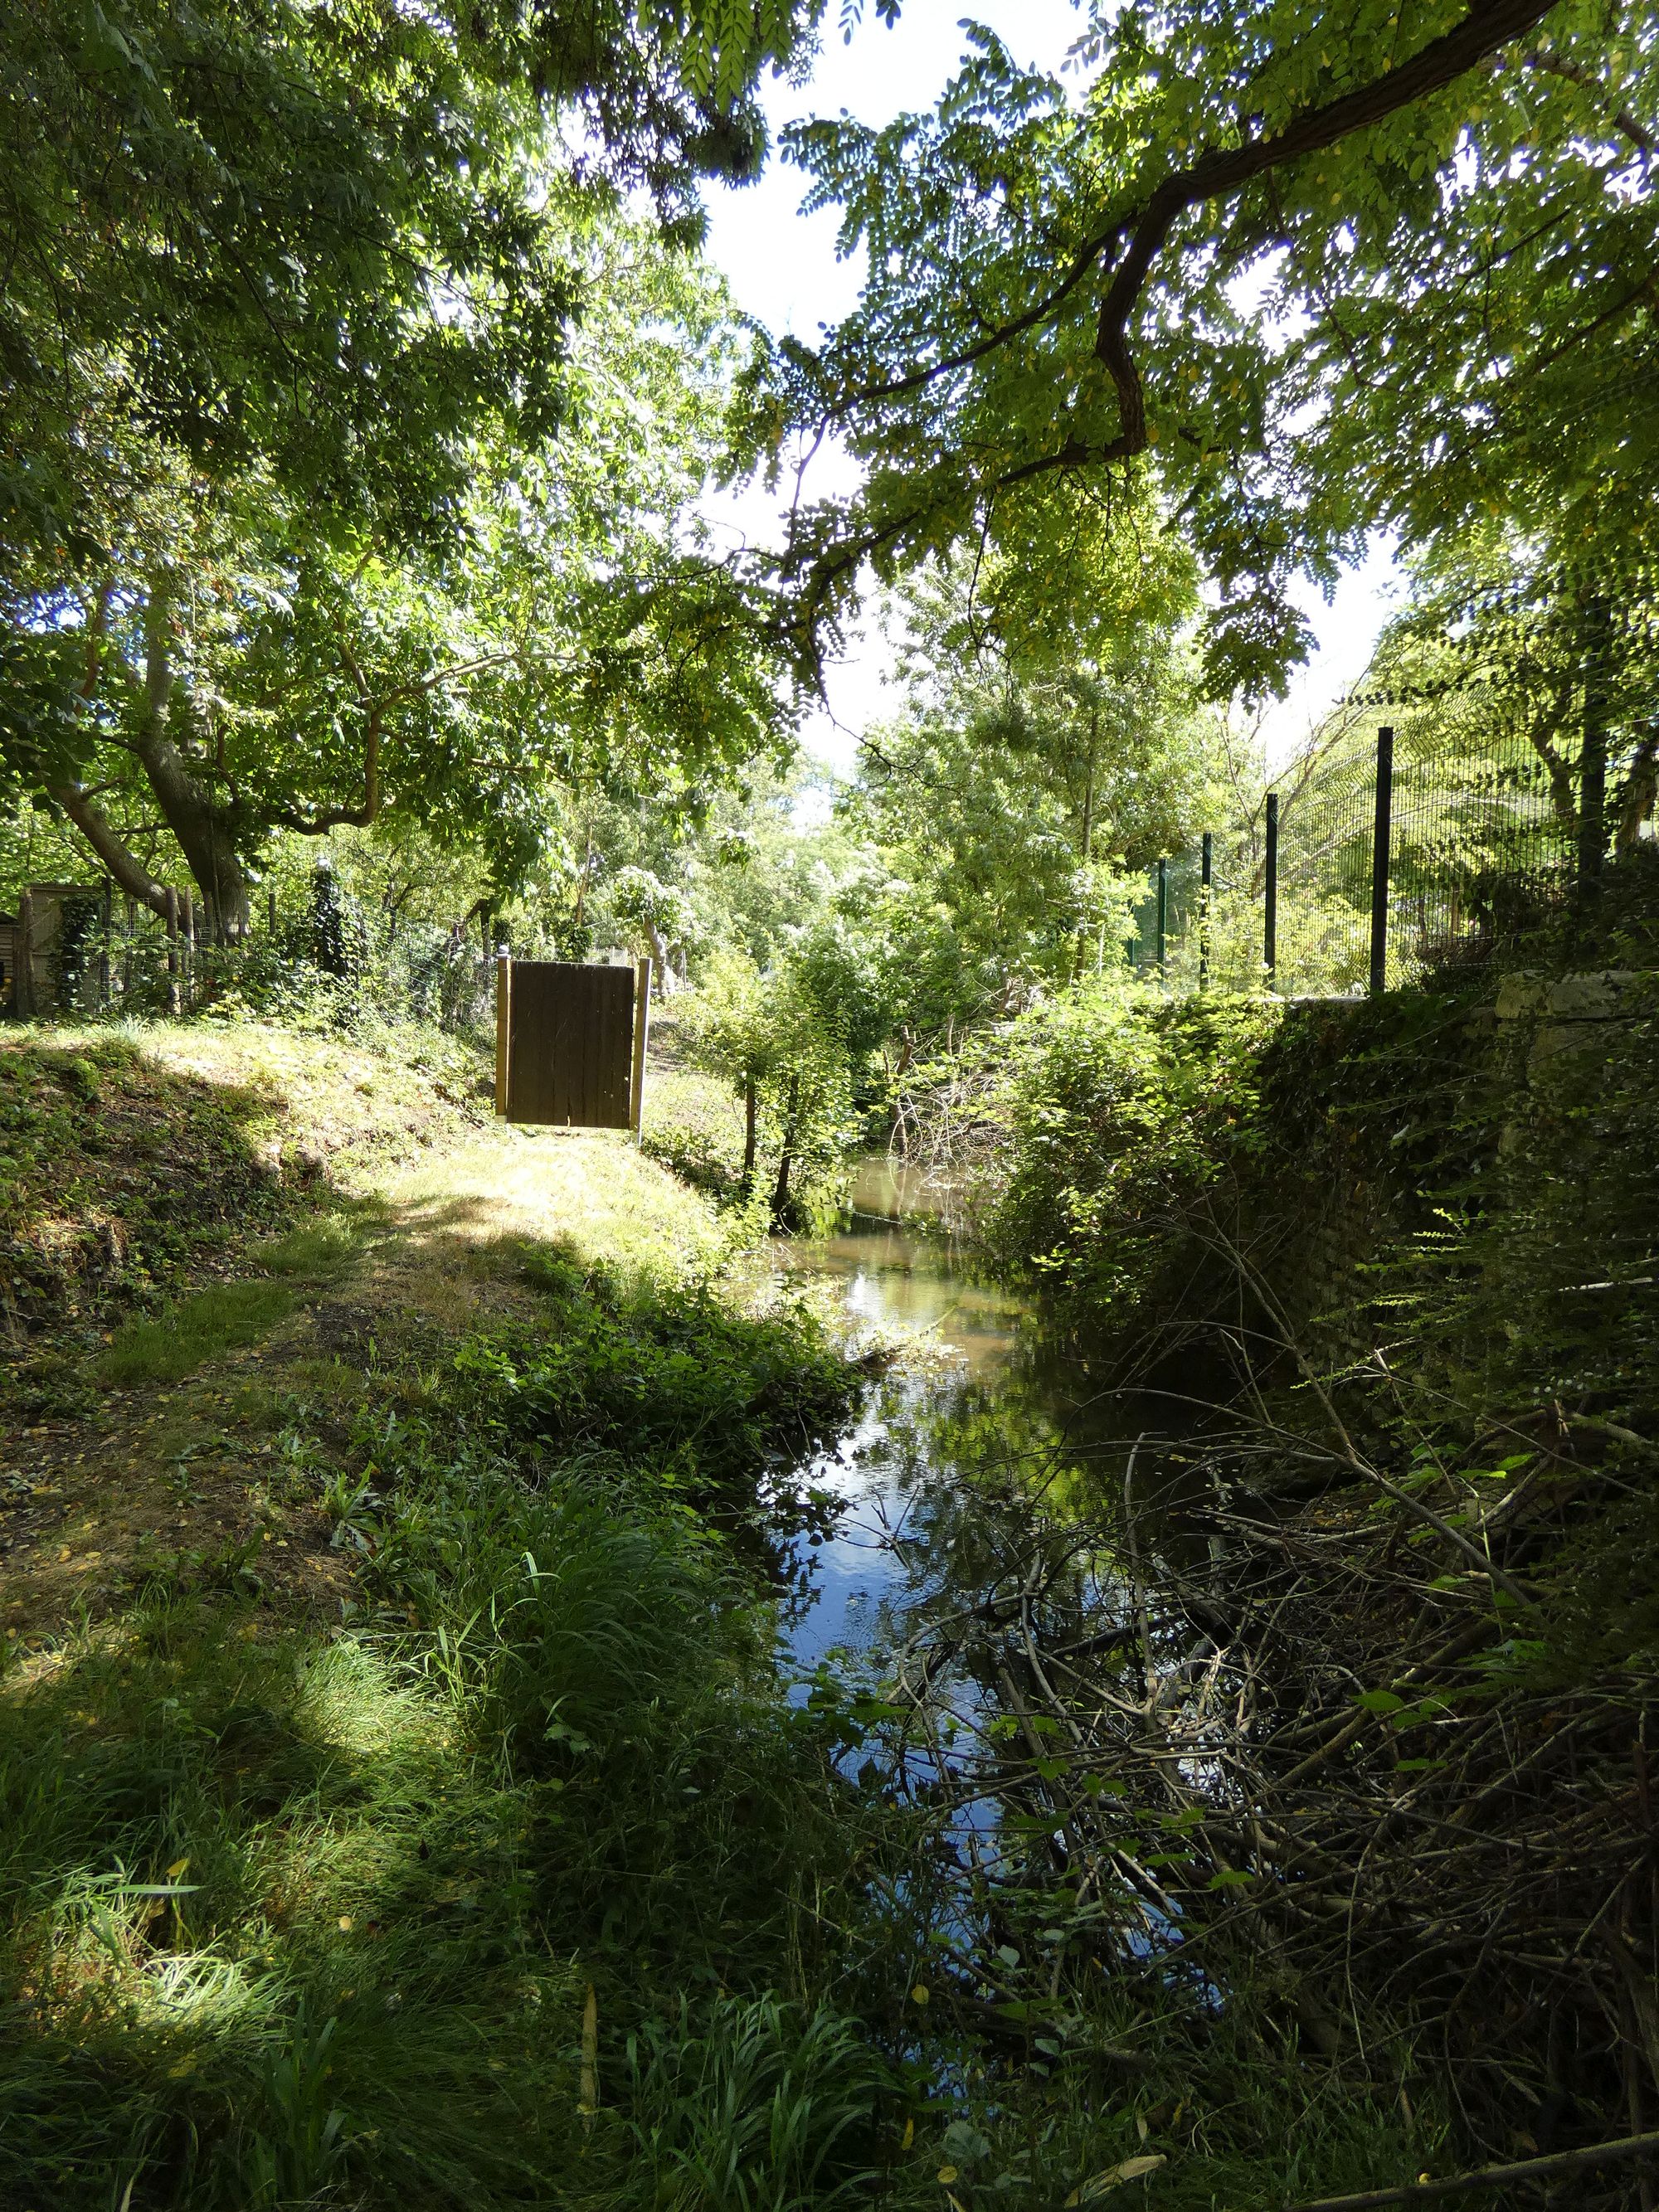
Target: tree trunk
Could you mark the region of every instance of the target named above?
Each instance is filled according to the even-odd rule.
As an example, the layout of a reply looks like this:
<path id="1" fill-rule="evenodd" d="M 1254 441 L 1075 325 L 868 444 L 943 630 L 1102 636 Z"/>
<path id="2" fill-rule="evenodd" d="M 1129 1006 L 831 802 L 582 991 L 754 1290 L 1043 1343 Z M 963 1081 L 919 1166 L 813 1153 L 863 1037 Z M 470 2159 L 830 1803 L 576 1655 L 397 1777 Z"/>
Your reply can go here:
<path id="1" fill-rule="evenodd" d="M 773 1230 L 782 1230 L 787 1224 L 793 1152 L 797 1133 L 799 1084 L 798 1079 L 792 1081 L 781 1149 L 771 1205 L 771 1220 Z"/>
<path id="2" fill-rule="evenodd" d="M 236 848 L 235 826 L 231 810 L 214 801 L 188 769 L 176 748 L 164 739 L 154 746 L 141 746 L 140 754 L 162 812 L 201 890 L 210 939 L 219 945 L 240 939 L 246 933 L 249 914 L 247 880 Z"/>
<path id="3" fill-rule="evenodd" d="M 235 809 L 216 799 L 191 771 L 167 730 L 174 706 L 167 604 L 165 593 L 153 590 L 147 612 L 145 704 L 133 744 L 162 812 L 204 896 L 210 937 L 220 944 L 244 936 L 248 919 L 247 881 L 236 848 Z"/>
<path id="4" fill-rule="evenodd" d="M 133 744 L 163 817 L 174 836 L 201 892 L 209 934 L 221 944 L 245 933 L 248 914 L 247 881 L 237 851 L 235 810 L 216 799 L 191 770 L 167 732 L 173 682 L 166 595 L 153 592 L 146 616 L 146 657 L 143 706 Z M 168 889 L 150 873 L 91 797 L 76 784 L 56 784 L 46 788 L 122 890 L 165 920 Z"/>
<path id="5" fill-rule="evenodd" d="M 752 1192 L 756 1170 L 757 1147 L 758 1108 L 757 1085 L 750 1078 L 744 1085 L 745 1125 L 745 1140 L 740 1187 L 743 1194 L 746 1199 Z"/>
<path id="6" fill-rule="evenodd" d="M 1098 709 L 1094 710 L 1091 718 L 1091 743 L 1080 835 L 1079 866 L 1086 870 L 1091 860 L 1095 786 L 1098 744 Z M 1085 915 L 1079 917 L 1073 959 L 1072 981 L 1077 982 L 1082 973 L 1089 922 Z"/>
<path id="7" fill-rule="evenodd" d="M 675 988 L 678 981 L 672 963 L 668 946 L 655 920 L 647 913 L 644 921 L 656 970 L 657 988 L 661 996 L 666 999 Z"/>
<path id="8" fill-rule="evenodd" d="M 1545 766 L 1549 781 L 1553 811 L 1558 822 L 1566 829 L 1577 829 L 1578 818 L 1578 806 L 1572 768 L 1557 747 L 1551 732 L 1565 728 L 1571 698 L 1571 679 L 1569 675 L 1558 681 L 1547 722 L 1541 718 L 1527 722 L 1526 737 Z"/>

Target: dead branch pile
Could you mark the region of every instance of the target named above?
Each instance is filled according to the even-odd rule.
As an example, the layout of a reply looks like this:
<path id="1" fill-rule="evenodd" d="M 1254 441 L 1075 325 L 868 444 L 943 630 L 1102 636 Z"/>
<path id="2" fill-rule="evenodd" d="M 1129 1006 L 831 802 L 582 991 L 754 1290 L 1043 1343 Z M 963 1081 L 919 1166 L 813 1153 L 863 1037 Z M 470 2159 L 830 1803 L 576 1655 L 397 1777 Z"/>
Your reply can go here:
<path id="1" fill-rule="evenodd" d="M 896 1666 L 916 1765 L 991 1910 L 969 2002 L 1028 2027 L 994 1965 L 996 1899 L 1024 1883 L 1063 1885 L 1095 1956 L 1121 1976 L 1178 1975 L 1218 2002 L 1247 1986 L 1297 2048 L 1411 2094 L 1427 2075 L 1454 2099 L 1469 2145 L 1493 2160 L 1544 2153 L 1659 2125 L 1659 1869 L 1649 1745 L 1656 1682 L 1639 1669 L 1553 1680 L 1534 1627 L 1534 1574 L 1638 1438 L 1605 1440 L 1608 1461 L 1581 1457 L 1585 1436 L 1561 1427 L 1489 1473 L 1425 1462 L 1400 1480 L 1368 1464 L 1325 1399 L 1325 1434 L 1296 1437 L 1255 1414 L 1179 1448 L 1146 1435 L 1125 1449 L 1121 1510 L 1094 1521 L 1009 1515 L 998 1559 L 973 1604 L 919 1615 Z M 1337 1482 L 1316 1504 L 1281 1513 L 1240 1492 L 1240 1473 L 1279 1453 L 1296 1463 L 1323 1458 Z M 1631 2171 L 1575 2181 L 1574 2203 L 1649 2208 L 1651 2184 Z M 1159 1494 L 1157 1468 L 1178 1473 L 1184 1507 Z M 1064 2009 L 1057 1962 L 1048 2010 Z"/>

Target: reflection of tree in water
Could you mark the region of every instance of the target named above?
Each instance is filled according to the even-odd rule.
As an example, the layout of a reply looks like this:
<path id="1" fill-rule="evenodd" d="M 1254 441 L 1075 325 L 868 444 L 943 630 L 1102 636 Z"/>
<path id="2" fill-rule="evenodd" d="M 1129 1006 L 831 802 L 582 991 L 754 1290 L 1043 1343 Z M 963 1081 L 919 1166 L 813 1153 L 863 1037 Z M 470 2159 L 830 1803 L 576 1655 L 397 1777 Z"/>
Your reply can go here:
<path id="1" fill-rule="evenodd" d="M 957 1650 L 958 1665 L 989 1693 L 998 1688 L 980 1632 L 1036 1575 L 1045 1609 L 1079 1612 L 1100 1581 L 1097 1540 L 1068 1525 L 1067 1498 L 1088 1479 L 1073 1455 L 1048 1382 L 1035 1363 L 1022 1362 L 988 1378 L 967 1374 L 895 1378 L 884 1387 L 883 1453 L 888 1488 L 903 1504 L 887 1540 L 903 1576 L 872 1610 L 872 1658 L 943 1636 Z"/>

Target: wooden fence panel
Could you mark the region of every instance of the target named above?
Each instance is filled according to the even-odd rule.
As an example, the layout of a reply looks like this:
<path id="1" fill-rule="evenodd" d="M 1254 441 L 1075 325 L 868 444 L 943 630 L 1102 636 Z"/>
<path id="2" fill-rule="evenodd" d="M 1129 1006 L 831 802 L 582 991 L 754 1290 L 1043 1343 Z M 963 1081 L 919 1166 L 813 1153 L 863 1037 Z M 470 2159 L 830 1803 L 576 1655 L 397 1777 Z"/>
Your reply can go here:
<path id="1" fill-rule="evenodd" d="M 633 1091 L 636 979 L 632 968 L 514 960 L 499 963 L 497 1103 L 510 1121 L 560 1126 L 626 1128 L 636 1126 Z"/>

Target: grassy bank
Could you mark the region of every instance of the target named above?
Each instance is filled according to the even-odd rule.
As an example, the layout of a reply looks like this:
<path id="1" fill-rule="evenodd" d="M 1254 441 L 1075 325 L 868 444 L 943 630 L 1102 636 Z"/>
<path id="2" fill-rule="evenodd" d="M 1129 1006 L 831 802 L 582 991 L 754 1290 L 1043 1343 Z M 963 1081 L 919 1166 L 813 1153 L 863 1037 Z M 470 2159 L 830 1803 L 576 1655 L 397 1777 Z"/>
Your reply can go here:
<path id="1" fill-rule="evenodd" d="M 1021 1574 L 1038 1591 L 1000 1655 L 1014 1738 L 1035 1722 L 1060 1740 L 1012 1753 L 1034 1814 L 1084 1832 L 1103 1887 L 1161 1904 L 1185 1954 L 1309 2055 L 1309 2083 L 1344 2081 L 1350 2106 L 1396 2104 L 1404 2146 L 1439 2105 L 1449 2132 L 1437 2157 L 1471 2166 L 1603 2142 L 1659 2120 L 1648 1747 L 1659 1686 L 1654 1611 L 1659 1408 L 1654 1389 L 1659 997 L 1648 969 L 1475 974 L 1371 1003 L 1287 1007 L 1106 991 L 1044 1009 L 1010 1052 L 1001 1205 L 991 1225 L 1004 1257 L 1045 1285 L 1085 1360 L 1094 1437 L 1115 1418 L 1121 1444 L 1091 1443 L 1096 1496 L 1025 1537 Z M 1575 2205 L 1636 2206 L 1646 2185 L 1617 2167 L 1571 2183 Z"/>
<path id="2" fill-rule="evenodd" d="M 360 1070 L 361 1134 L 324 1142 L 340 1067 L 250 1113 L 241 1053 L 306 1057 L 293 1039 L 213 1037 L 218 1074 L 184 1064 L 189 1034 L 82 1043 L 96 1079 L 46 1069 L 88 1184 L 167 1209 L 112 1139 L 106 1103 L 201 1084 L 168 1124 L 169 1165 L 234 1193 L 186 1252 L 56 1340 L 61 1401 L 9 1437 L 6 1672 L 0 1706 L 4 2074 L 0 2081 L 0 2200 L 49 2208 L 576 2204 L 744 2212 L 886 2203 L 975 2212 L 1117 2197 L 1174 2212 L 1267 2212 L 1297 2197 L 1402 2176 L 1443 2155 L 1442 2100 L 1408 2066 L 1320 2050 L 1280 1961 L 1172 1949 L 1241 1893 L 1211 1886 L 1210 1830 L 1085 1730 L 1081 1705 L 1041 1706 L 1027 1653 L 1088 1645 L 1106 1623 L 1088 1554 L 997 1466 L 1000 1431 L 982 1424 L 987 1474 L 959 1542 L 989 1575 L 983 1605 L 918 1622 L 1001 1699 L 976 1814 L 915 1768 L 896 1786 L 884 1754 L 896 1736 L 936 1726 L 926 1704 L 822 1677 L 804 1701 L 784 1693 L 775 1547 L 793 1522 L 775 1480 L 848 1419 L 861 1382 L 805 1306 L 738 1293 L 724 1227 L 702 1199 L 616 1137 L 482 1126 L 461 1083 L 414 1132 L 396 1068 Z M 273 1140 L 322 1164 L 237 1179 Z M 1077 1680 L 1110 1694 L 1124 1686 L 1095 1660 Z M 397 1098 L 397 1131 L 374 1133 L 374 1101 Z"/>
<path id="3" fill-rule="evenodd" d="M 13 1191 L 14 1250 L 55 1256 L 80 1311 L 17 1309 L 48 1341 L 61 1402 L 13 1435 L 8 1457 L 31 1503 L 12 1523 L 0 1784 L 8 2063 L 0 2093 L 0 2197 L 15 2204 L 526 2203 L 557 2193 L 643 2203 L 707 2169 L 722 2189 L 763 2172 L 765 2201 L 831 2200 L 871 2167 L 896 2075 L 825 1996 L 874 1952 L 864 1871 L 885 1846 L 884 1824 L 836 1775 L 833 1725 L 782 1700 L 772 1665 L 770 1606 L 741 1553 L 761 1468 L 799 1455 L 846 1407 L 857 1380 L 805 1312 L 750 1313 L 719 1287 L 720 1233 L 699 1202 L 618 1141 L 470 1130 L 466 1079 L 280 1036 L 185 1034 L 13 1041 L 7 1073 L 31 1169 Z M 76 1270 L 88 1218 L 119 1224 L 121 1276 Z M 422 1139 L 448 1144 L 425 1170 L 406 1159 Z"/>

